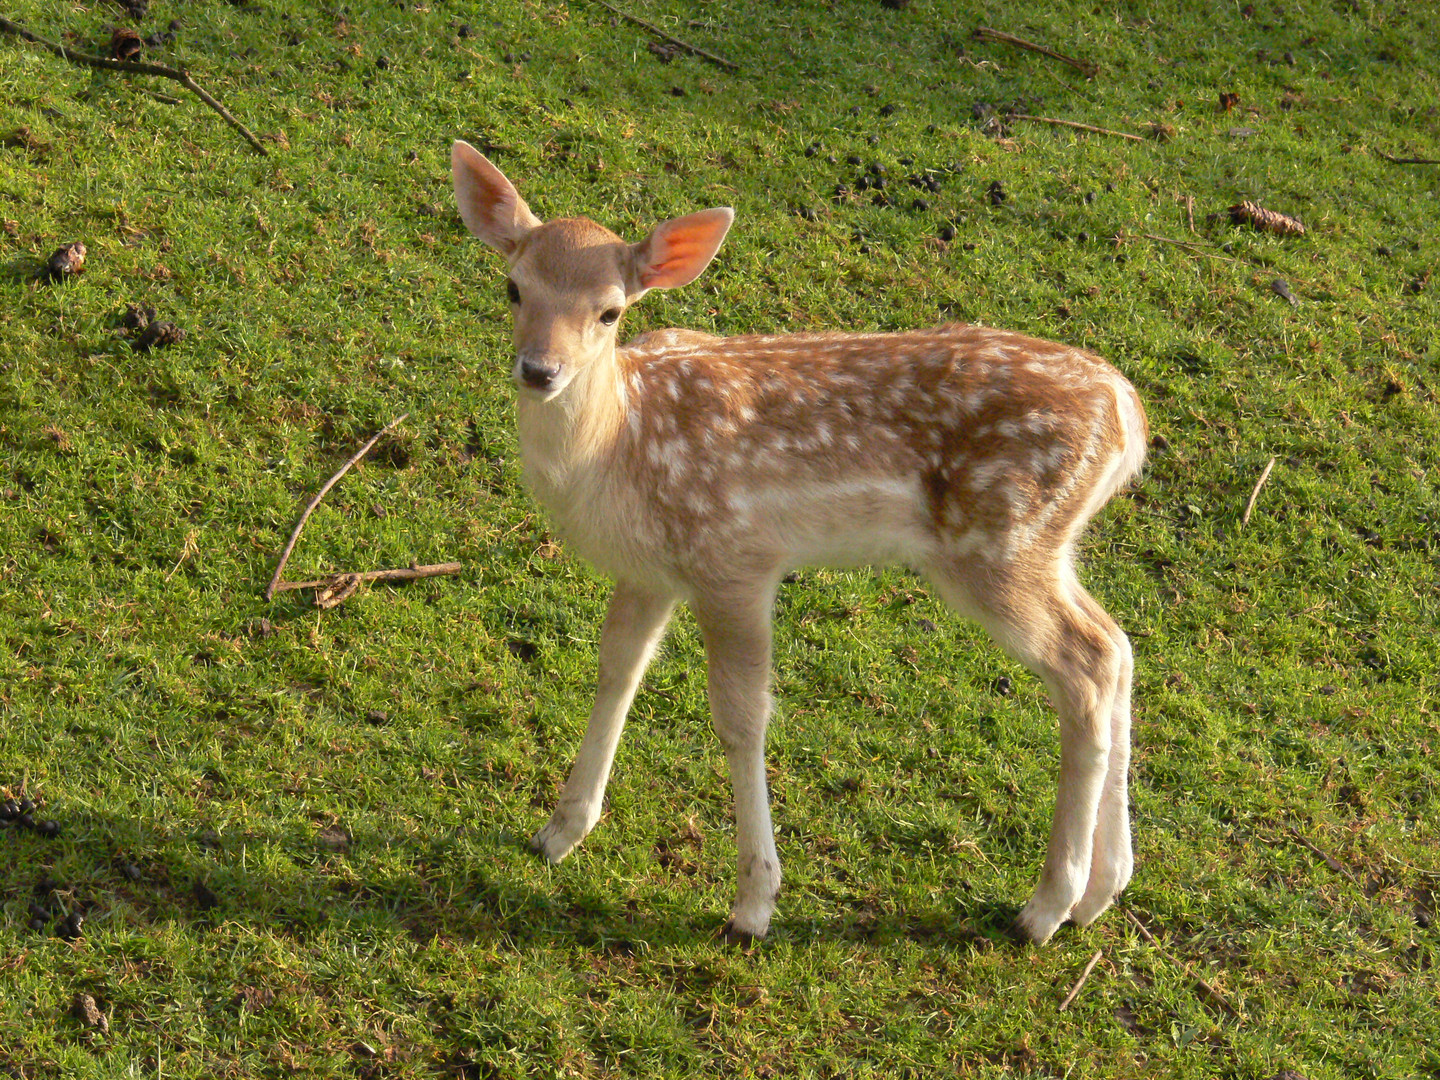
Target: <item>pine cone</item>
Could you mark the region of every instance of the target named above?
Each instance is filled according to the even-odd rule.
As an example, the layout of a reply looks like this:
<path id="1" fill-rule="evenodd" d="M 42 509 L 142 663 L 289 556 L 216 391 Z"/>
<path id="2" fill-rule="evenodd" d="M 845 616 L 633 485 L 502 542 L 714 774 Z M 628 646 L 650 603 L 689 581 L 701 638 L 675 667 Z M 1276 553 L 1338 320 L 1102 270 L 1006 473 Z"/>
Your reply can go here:
<path id="1" fill-rule="evenodd" d="M 1232 222 L 1239 224 L 1247 224 L 1259 230 L 1270 232 L 1280 235 L 1303 235 L 1306 231 L 1304 225 L 1297 219 L 1262 207 L 1249 201 L 1244 201 L 1230 207 L 1229 211 Z"/>
<path id="2" fill-rule="evenodd" d="M 83 272 L 87 248 L 81 241 L 63 245 L 49 256 L 46 266 L 46 274 L 54 281 Z"/>
<path id="3" fill-rule="evenodd" d="M 183 329 L 169 322 L 151 321 L 136 340 L 133 347 L 138 351 L 148 351 L 153 347 L 165 347 L 184 340 L 186 333 Z"/>

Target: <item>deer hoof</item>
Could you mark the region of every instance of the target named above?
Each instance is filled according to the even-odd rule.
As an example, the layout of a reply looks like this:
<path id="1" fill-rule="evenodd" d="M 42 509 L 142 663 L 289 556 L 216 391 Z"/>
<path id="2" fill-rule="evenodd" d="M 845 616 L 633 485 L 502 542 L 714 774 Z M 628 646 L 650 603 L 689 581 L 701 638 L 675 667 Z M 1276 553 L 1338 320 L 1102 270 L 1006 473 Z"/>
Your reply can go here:
<path id="1" fill-rule="evenodd" d="M 721 931 L 721 938 L 727 945 L 734 945 L 744 948 L 749 948 L 758 942 L 763 941 L 765 936 L 764 932 L 757 934 L 737 927 L 733 917 L 724 926 Z"/>

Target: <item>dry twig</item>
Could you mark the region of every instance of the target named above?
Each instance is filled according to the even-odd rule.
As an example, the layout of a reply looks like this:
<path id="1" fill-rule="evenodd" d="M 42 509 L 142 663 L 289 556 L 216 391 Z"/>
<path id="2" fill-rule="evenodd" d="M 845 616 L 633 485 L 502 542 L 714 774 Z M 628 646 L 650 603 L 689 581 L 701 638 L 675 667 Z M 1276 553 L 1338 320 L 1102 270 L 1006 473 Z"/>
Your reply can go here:
<path id="1" fill-rule="evenodd" d="M 1277 459 L 1276 457 L 1271 457 L 1261 474 L 1251 493 L 1241 519 L 1240 526 L 1242 530 L 1248 523 L 1262 487 L 1266 482 Z"/>
<path id="2" fill-rule="evenodd" d="M 1078 979 L 1069 992 L 1059 1005 L 1057 1011 L 1064 1013 L 1076 997 L 1102 956 L 1103 950 L 1097 950 L 1090 959 Z"/>
<path id="3" fill-rule="evenodd" d="M 1433 159 L 1417 157 L 1411 157 L 1403 158 L 1395 157 L 1378 150 L 1375 152 L 1385 160 L 1395 164 L 1440 165 L 1440 159 Z"/>
<path id="4" fill-rule="evenodd" d="M 617 16 L 645 29 L 652 34 L 694 55 L 733 71 L 739 70 L 739 65 L 729 60 L 700 48 L 669 34 L 650 23 L 612 5 L 605 0 L 594 1 Z"/>
<path id="5" fill-rule="evenodd" d="M 1098 66 L 1090 62 L 1075 59 L 1040 45 L 1007 33 L 981 25 L 977 27 L 973 36 L 979 39 L 1001 42 L 1020 48 L 1040 53 L 1067 64 L 1082 72 L 1088 78 L 1094 78 L 1098 73 Z"/>
<path id="6" fill-rule="evenodd" d="M 1304 848 L 1321 859 L 1332 871 L 1342 874 L 1355 884 L 1360 884 L 1355 875 L 1342 863 L 1309 840 L 1293 825 L 1288 827 L 1289 834 Z"/>
<path id="7" fill-rule="evenodd" d="M 1183 962 L 1184 969 L 1190 976 L 1203 997 L 1221 1009 L 1233 1018 L 1239 1018 L 1240 1014 L 1216 988 L 1193 972 L 1189 962 Z M 1146 942 L 1163 955 L 1171 956 L 1131 910 L 1127 908 L 1123 910 L 1127 918 Z"/>
<path id="8" fill-rule="evenodd" d="M 310 515 L 328 492 L 354 464 L 363 458 L 380 439 L 408 417 L 407 413 L 391 421 L 354 454 L 335 474 L 331 476 L 304 509 L 291 534 L 264 595 L 267 601 L 272 599 L 280 584 L 281 574 L 297 542 L 301 531 Z"/>
<path id="9" fill-rule="evenodd" d="M 354 579 L 357 584 L 366 582 L 381 581 L 407 582 L 435 576 L 452 575 L 461 572 L 463 565 L 457 561 L 437 564 L 414 564 L 406 568 L 376 570 L 354 573 L 339 573 L 308 581 L 287 581 L 276 583 L 275 592 L 314 588 L 334 587 L 342 583 L 341 579 Z"/>
<path id="10" fill-rule="evenodd" d="M 1036 122 L 1065 127 L 1097 134 L 1115 136 L 1134 141 L 1145 142 L 1143 137 L 1132 134 L 1062 119 L 1036 116 L 1025 114 L 1014 113 L 1005 115 L 1005 120 L 1015 120 Z"/>
<path id="11" fill-rule="evenodd" d="M 1196 254 L 1222 261 L 1228 261 L 1237 264 L 1241 261 L 1211 252 L 1196 244 L 1166 237 L 1155 234 L 1138 234 L 1143 238 L 1156 242 L 1174 245 L 1183 248 Z"/>
<path id="12" fill-rule="evenodd" d="M 268 152 L 256 137 L 216 99 L 202 88 L 185 69 L 150 63 L 111 59 L 74 50 L 46 39 L 8 19 L 0 16 L 0 29 L 38 45 L 64 60 L 89 67 L 125 73 L 161 77 L 173 80 L 190 90 L 234 128 L 263 156 L 268 156 Z"/>

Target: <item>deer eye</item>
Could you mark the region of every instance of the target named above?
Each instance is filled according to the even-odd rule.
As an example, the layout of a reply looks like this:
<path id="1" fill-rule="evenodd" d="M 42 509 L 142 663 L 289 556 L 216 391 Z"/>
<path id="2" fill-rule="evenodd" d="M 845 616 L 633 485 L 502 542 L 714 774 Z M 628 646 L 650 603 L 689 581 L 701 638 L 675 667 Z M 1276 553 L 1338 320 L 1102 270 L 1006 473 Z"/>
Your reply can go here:
<path id="1" fill-rule="evenodd" d="M 507 279 L 507 292 L 509 303 L 518 306 L 521 302 L 520 294 L 517 286 L 513 280 Z"/>
<path id="2" fill-rule="evenodd" d="M 609 308 L 600 315 L 600 322 L 607 326 L 615 325 L 622 313 L 620 308 Z"/>

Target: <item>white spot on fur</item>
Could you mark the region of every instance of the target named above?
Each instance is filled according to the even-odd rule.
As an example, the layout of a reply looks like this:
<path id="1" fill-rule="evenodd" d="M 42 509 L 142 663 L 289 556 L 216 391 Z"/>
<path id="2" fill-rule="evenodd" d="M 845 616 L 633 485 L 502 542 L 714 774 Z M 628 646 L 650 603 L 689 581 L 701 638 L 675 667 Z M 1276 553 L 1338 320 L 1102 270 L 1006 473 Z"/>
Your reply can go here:
<path id="1" fill-rule="evenodd" d="M 968 487 L 977 493 L 988 490 L 1007 470 L 1009 463 L 1002 458 L 992 458 L 986 461 L 982 461 L 973 467 L 968 478 Z"/>

